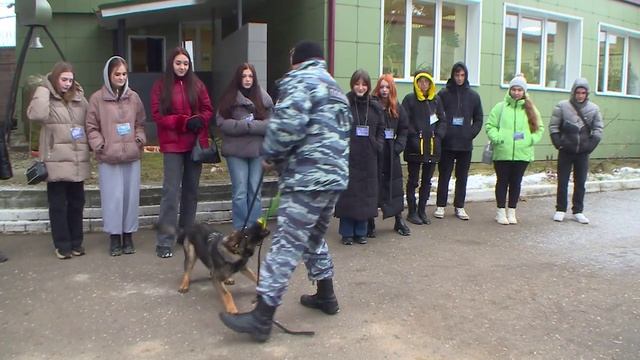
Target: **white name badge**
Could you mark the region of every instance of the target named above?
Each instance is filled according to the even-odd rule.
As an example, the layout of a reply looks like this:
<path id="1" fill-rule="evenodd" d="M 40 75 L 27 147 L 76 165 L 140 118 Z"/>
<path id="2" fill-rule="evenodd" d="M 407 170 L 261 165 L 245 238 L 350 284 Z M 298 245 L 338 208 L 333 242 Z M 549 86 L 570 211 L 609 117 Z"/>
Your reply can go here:
<path id="1" fill-rule="evenodd" d="M 514 132 L 513 138 L 515 139 L 513 140 L 523 140 L 524 138 L 524 133 L 522 132 Z"/>
<path id="2" fill-rule="evenodd" d="M 131 127 L 130 123 L 122 123 L 116 125 L 116 129 L 117 133 L 119 136 L 123 136 L 127 135 L 131 133 Z"/>
<path id="3" fill-rule="evenodd" d="M 464 122 L 464 118 L 462 117 L 454 117 L 452 120 L 452 125 L 455 126 L 463 126 Z"/>
<path id="4" fill-rule="evenodd" d="M 360 125 L 356 126 L 356 136 L 361 136 L 368 137 L 369 135 L 369 127 L 364 125 Z"/>
<path id="5" fill-rule="evenodd" d="M 433 113 L 430 117 L 430 125 L 431 125 L 437 122 L 438 120 L 437 116 L 434 114 Z"/>
<path id="6" fill-rule="evenodd" d="M 395 130 L 392 128 L 386 128 L 384 131 L 385 140 L 386 139 L 394 139 L 395 137 Z"/>
<path id="7" fill-rule="evenodd" d="M 72 127 L 71 130 L 71 136 L 73 140 L 78 140 L 82 138 L 84 134 L 84 129 L 81 127 Z"/>

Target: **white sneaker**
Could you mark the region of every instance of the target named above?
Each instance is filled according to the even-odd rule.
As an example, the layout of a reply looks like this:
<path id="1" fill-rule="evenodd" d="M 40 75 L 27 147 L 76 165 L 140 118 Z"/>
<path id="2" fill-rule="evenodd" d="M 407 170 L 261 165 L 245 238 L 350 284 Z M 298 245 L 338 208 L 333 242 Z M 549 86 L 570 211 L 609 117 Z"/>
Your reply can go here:
<path id="1" fill-rule="evenodd" d="M 455 216 L 462 220 L 469 220 L 469 217 L 464 208 L 455 208 Z"/>
<path id="2" fill-rule="evenodd" d="M 506 210 L 503 208 L 498 208 L 495 220 L 500 224 L 504 225 L 508 225 L 509 223 L 508 218 L 507 220 Z"/>
<path id="3" fill-rule="evenodd" d="M 516 209 L 514 208 L 508 208 L 506 214 L 507 212 L 507 219 L 509 224 L 517 224 L 516 211 Z"/>
<path id="4" fill-rule="evenodd" d="M 574 216 L 576 220 L 577 221 L 582 224 L 589 224 L 589 220 L 584 214 L 580 213 L 575 213 Z"/>
<path id="5" fill-rule="evenodd" d="M 436 209 L 433 214 L 434 217 L 437 218 L 441 219 L 444 218 L 445 214 L 445 208 L 443 207 L 436 207 Z"/>
<path id="6" fill-rule="evenodd" d="M 563 221 L 565 216 L 565 212 L 560 211 L 556 211 L 553 217 L 553 220 L 557 222 L 561 222 Z"/>

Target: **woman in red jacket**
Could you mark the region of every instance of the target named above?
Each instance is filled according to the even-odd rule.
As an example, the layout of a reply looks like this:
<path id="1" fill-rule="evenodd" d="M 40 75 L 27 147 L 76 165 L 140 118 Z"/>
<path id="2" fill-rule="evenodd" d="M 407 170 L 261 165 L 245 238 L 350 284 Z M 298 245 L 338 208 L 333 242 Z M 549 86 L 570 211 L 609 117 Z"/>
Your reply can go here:
<path id="1" fill-rule="evenodd" d="M 177 47 L 170 54 L 163 77 L 154 83 L 151 95 L 151 104 L 152 116 L 157 125 L 158 140 L 163 157 L 164 174 L 162 196 L 158 221 L 167 228 L 185 228 L 191 226 L 195 220 L 199 182 L 202 164 L 191 160 L 191 151 L 196 141 L 200 141 L 202 147 L 208 147 L 208 125 L 213 109 L 205 86 L 193 72 L 191 58 L 185 49 Z M 157 235 L 156 252 L 158 257 L 165 258 L 173 256 L 172 249 L 176 235 L 159 231 Z M 180 220 L 177 219 L 178 203 L 180 207 Z"/>

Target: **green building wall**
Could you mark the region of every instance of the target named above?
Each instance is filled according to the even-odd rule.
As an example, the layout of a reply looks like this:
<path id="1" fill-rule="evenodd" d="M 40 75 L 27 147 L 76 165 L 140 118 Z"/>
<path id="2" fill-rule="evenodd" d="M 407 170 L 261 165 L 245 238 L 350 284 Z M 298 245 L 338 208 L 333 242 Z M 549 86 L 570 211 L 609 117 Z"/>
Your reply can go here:
<path id="1" fill-rule="evenodd" d="M 586 78 L 592 87 L 590 99 L 600 106 L 606 125 L 604 139 L 592 156 L 597 158 L 640 157 L 640 99 L 620 96 L 599 95 L 595 94 L 598 54 L 598 23 L 600 22 L 640 31 L 640 7 L 615 0 L 590 0 L 588 6 L 576 5 L 575 1 L 551 0 L 512 0 L 508 4 L 525 6 L 582 18 L 583 49 L 582 53 L 581 76 Z M 336 0 L 335 76 L 346 91 L 353 70 L 363 68 L 369 72 L 374 83 L 379 75 L 380 61 L 381 0 Z M 481 95 L 485 117 L 494 105 L 503 98 L 507 90 L 501 83 L 504 1 L 482 0 L 480 85 L 473 88 Z M 541 113 L 546 128 L 555 103 L 570 96 L 569 91 L 530 90 L 531 97 Z M 547 131 L 542 141 L 536 148 L 536 159 L 540 160 L 556 158 Z M 481 149 L 488 140 L 483 131 L 475 141 L 474 161 L 480 161 Z M 398 82 L 400 98 L 411 91 L 411 83 Z M 437 89 L 443 88 L 444 83 L 437 83 Z M 454 64 L 442 64 L 447 68 Z"/>

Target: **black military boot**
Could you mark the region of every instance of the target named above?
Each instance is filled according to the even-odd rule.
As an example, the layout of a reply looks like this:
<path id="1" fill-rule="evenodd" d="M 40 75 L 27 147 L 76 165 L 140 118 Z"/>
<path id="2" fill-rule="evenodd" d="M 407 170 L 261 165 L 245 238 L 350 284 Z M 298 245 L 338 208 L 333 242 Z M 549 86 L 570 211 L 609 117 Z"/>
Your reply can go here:
<path id="1" fill-rule="evenodd" d="M 246 313 L 238 314 L 220 313 L 219 316 L 223 323 L 229 328 L 239 333 L 247 333 L 251 335 L 253 339 L 260 342 L 264 342 L 269 339 L 272 327 L 272 322 L 276 307 L 266 304 L 260 295 L 258 297 L 258 301 L 256 306 L 253 311 Z"/>
<path id="2" fill-rule="evenodd" d="M 313 295 L 302 295 L 300 298 L 300 302 L 303 306 L 320 310 L 326 314 L 333 315 L 339 312 L 339 305 L 333 289 L 332 278 L 319 280 L 317 282 L 317 292 Z"/>
<path id="3" fill-rule="evenodd" d="M 401 214 L 399 214 L 395 216 L 395 221 L 394 230 L 399 234 L 403 236 L 407 236 L 410 235 L 410 229 L 405 222 Z"/>
<path id="4" fill-rule="evenodd" d="M 110 237 L 110 255 L 113 256 L 118 256 L 122 255 L 121 235 L 117 234 L 111 234 Z"/>
<path id="5" fill-rule="evenodd" d="M 376 237 L 375 220 L 374 218 L 369 218 L 367 222 L 367 235 L 365 235 L 369 238 L 374 238 Z"/>
<path id="6" fill-rule="evenodd" d="M 132 237 L 132 233 L 123 233 L 122 238 L 122 252 L 125 254 L 133 254 L 136 252 L 133 243 Z"/>

